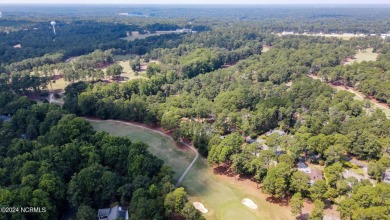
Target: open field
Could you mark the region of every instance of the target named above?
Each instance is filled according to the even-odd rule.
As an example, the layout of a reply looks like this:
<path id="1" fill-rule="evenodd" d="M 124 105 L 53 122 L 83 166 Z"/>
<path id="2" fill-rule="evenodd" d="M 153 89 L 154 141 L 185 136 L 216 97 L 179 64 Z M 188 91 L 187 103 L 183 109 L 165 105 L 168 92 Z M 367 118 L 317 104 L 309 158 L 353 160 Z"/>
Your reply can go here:
<path id="1" fill-rule="evenodd" d="M 143 78 L 148 79 L 145 77 L 140 75 L 136 76 L 134 71 L 130 68 L 129 61 L 116 61 L 116 63 L 117 63 L 123 67 L 123 71 L 121 75 L 124 79 L 130 80 L 134 79 Z M 138 73 L 141 74 L 141 71 Z M 102 70 L 105 71 L 105 69 Z"/>
<path id="2" fill-rule="evenodd" d="M 148 34 L 139 34 L 139 32 L 137 31 L 133 31 L 131 36 L 126 37 L 122 38 L 121 39 L 129 41 L 133 41 L 137 39 L 142 39 L 153 36 L 157 36 L 165 34 L 178 33 L 183 33 L 179 31 L 156 31 L 156 33 Z"/>
<path id="3" fill-rule="evenodd" d="M 263 52 L 264 53 L 269 51 L 271 47 L 269 46 L 263 45 L 262 53 Z"/>
<path id="4" fill-rule="evenodd" d="M 55 91 L 56 90 L 61 90 L 61 91 L 65 89 L 65 88 L 69 83 L 64 80 L 64 78 L 58 78 L 60 79 L 56 79 L 54 83 L 53 81 L 50 87 L 50 84 L 48 84 L 48 89 L 52 90 L 51 89 Z"/>
<path id="5" fill-rule="evenodd" d="M 373 48 L 369 48 L 364 50 L 359 50 L 356 55 L 355 55 L 353 59 L 349 59 L 343 64 L 346 65 L 351 64 L 355 62 L 359 63 L 363 61 L 376 61 L 378 55 L 377 53 L 373 53 Z"/>
<path id="6" fill-rule="evenodd" d="M 356 37 L 360 37 L 362 36 L 354 35 L 337 35 L 327 34 L 323 34 L 321 35 L 312 35 L 315 36 L 319 36 L 330 37 L 334 37 L 344 40 L 350 40 L 352 38 Z"/>
<path id="7" fill-rule="evenodd" d="M 293 219 L 289 209 L 285 206 L 274 204 L 266 201 L 267 196 L 261 193 L 260 189 L 256 189 L 256 184 L 248 180 L 242 181 L 233 181 L 234 178 L 214 174 L 213 169 L 208 166 L 205 159 L 199 158 L 184 179 L 182 185 L 186 188 L 191 202 L 202 202 L 209 212 L 203 215 L 208 219 L 219 219 L 230 220 L 243 219 L 247 220 L 264 219 Z M 135 141 L 141 141 L 146 143 L 150 146 L 149 150 L 155 155 L 164 160 L 165 164 L 171 166 L 175 172 L 175 181 L 191 162 L 194 157 L 194 152 L 187 149 L 181 149 L 173 142 L 166 137 L 158 133 L 131 125 L 127 125 L 111 121 L 92 121 L 91 123 L 97 131 L 105 131 L 118 136 L 127 136 Z M 241 202 L 243 198 L 248 198 L 254 201 L 259 208 L 255 210 L 251 209 L 245 206 Z"/>

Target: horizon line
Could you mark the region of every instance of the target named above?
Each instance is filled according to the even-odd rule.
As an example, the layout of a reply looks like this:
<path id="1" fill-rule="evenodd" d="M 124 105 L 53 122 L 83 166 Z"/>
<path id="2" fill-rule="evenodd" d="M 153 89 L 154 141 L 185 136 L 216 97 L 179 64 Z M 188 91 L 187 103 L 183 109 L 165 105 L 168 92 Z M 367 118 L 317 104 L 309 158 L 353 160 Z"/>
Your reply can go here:
<path id="1" fill-rule="evenodd" d="M 389 3 L 351 3 L 347 4 L 343 3 L 287 3 L 289 4 L 281 3 L 261 3 L 257 4 L 249 3 L 211 3 L 213 4 L 205 3 L 198 3 L 194 4 L 188 3 L 157 3 L 159 4 L 153 3 L 145 3 L 141 4 L 135 3 L 109 3 L 111 4 L 103 3 L 65 3 L 67 2 L 61 3 L 1 3 L 0 1 L 0 5 L 123 5 L 136 5 L 141 6 L 146 5 L 151 6 L 149 5 L 154 5 L 158 6 L 163 5 L 169 5 L 173 6 L 178 5 L 178 6 L 182 5 L 191 6 L 189 5 L 196 6 L 203 5 L 226 6 L 232 5 L 237 6 L 237 5 L 254 6 L 260 6 L 265 5 L 269 6 L 273 5 L 278 6 L 283 6 L 304 5 L 308 5 L 313 6 L 311 5 L 322 6 L 331 6 L 335 5 L 340 6 L 340 5 L 349 6 L 359 5 L 360 6 L 365 5 L 369 6 L 376 5 L 390 5 L 390 1 Z"/>

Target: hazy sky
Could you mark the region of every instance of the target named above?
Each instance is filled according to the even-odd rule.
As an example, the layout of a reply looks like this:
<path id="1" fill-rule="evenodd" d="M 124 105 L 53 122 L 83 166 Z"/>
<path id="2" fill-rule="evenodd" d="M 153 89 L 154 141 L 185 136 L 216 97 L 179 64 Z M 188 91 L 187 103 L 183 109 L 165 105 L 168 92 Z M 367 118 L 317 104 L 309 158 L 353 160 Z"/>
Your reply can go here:
<path id="1" fill-rule="evenodd" d="M 390 0 L 0 0 L 0 4 L 28 3 L 30 4 L 34 3 L 35 4 L 390 4 Z"/>

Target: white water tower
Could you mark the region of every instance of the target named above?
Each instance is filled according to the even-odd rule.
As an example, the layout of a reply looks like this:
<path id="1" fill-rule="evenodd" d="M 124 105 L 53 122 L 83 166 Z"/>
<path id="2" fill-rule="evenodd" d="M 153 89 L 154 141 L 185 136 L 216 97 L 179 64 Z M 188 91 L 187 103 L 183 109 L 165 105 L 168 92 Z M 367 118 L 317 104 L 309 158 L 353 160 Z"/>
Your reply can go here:
<path id="1" fill-rule="evenodd" d="M 55 21 L 51 21 L 50 23 L 53 27 L 53 30 L 55 36 L 56 34 L 55 28 L 56 22 Z"/>

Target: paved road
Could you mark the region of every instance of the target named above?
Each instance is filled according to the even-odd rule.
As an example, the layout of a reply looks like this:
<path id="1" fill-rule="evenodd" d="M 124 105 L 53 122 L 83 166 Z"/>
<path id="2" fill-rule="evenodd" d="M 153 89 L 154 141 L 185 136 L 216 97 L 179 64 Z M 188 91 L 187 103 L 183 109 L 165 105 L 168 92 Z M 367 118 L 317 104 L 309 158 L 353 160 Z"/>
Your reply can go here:
<path id="1" fill-rule="evenodd" d="M 65 103 L 60 101 L 59 101 L 55 99 L 54 100 L 54 95 L 52 92 L 49 97 L 49 103 L 53 103 L 58 105 L 62 105 Z M 63 94 L 64 92 L 60 93 L 58 94 Z"/>

